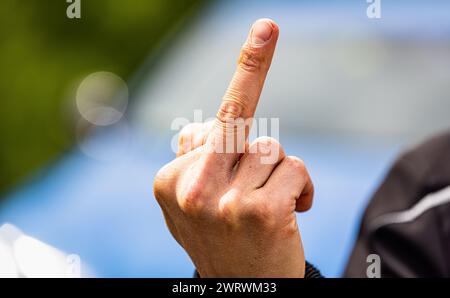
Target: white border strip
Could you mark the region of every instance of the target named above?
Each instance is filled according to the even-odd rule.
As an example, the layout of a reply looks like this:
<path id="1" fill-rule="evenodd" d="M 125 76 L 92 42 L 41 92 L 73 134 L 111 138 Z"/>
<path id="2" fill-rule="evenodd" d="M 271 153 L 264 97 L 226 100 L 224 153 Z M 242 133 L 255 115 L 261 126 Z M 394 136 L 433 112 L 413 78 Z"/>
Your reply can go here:
<path id="1" fill-rule="evenodd" d="M 412 207 L 410 209 L 403 211 L 390 213 L 382 215 L 374 219 L 370 225 L 370 229 L 374 231 L 378 229 L 383 226 L 391 224 L 396 224 L 410 222 L 414 220 L 427 211 L 433 208 L 450 202 L 450 186 L 448 186 L 441 190 L 427 195 Z"/>

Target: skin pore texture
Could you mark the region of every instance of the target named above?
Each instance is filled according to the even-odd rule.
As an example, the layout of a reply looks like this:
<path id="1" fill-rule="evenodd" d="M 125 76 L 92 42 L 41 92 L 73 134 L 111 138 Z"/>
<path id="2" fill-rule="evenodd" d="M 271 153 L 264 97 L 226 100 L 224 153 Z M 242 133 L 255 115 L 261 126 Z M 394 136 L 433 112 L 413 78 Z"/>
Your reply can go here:
<path id="1" fill-rule="evenodd" d="M 238 138 L 233 148 L 244 148 L 244 150 L 223 150 L 238 131 L 229 123 L 238 118 L 248 119 L 253 118 L 274 53 L 280 29 L 271 19 L 260 19 L 254 23 L 242 48 L 236 70 L 218 110 L 216 120 L 202 124 L 196 123 L 186 126 L 180 133 L 177 157 L 158 171 L 154 181 L 154 193 L 164 215 L 168 227 L 173 236 L 189 255 L 201 277 L 304 277 L 305 261 L 300 232 L 296 219 L 295 211 L 306 211 L 311 207 L 314 189 L 310 178 L 302 159 L 286 155 L 281 145 L 274 139 L 266 137 L 258 138 L 249 145 L 247 129 L 244 138 Z M 272 152 L 277 153 L 272 163 L 261 162 L 263 157 Z"/>

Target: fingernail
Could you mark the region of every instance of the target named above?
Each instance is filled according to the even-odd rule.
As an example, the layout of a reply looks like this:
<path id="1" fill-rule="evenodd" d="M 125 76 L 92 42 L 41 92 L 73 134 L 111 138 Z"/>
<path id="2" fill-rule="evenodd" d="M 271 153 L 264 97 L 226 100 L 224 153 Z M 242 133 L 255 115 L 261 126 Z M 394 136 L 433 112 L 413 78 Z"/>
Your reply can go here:
<path id="1" fill-rule="evenodd" d="M 269 21 L 265 20 L 257 20 L 253 25 L 251 33 L 251 42 L 256 45 L 261 45 L 267 42 L 271 37 L 273 32 L 273 28 Z"/>

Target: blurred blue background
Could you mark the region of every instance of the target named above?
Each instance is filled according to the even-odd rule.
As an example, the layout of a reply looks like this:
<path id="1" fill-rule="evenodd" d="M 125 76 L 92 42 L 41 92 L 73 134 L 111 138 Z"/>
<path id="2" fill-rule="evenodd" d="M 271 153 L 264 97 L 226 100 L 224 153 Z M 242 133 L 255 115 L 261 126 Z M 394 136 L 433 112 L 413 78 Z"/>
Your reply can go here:
<path id="1" fill-rule="evenodd" d="M 185 24 L 178 34 L 168 36 L 162 51 L 152 53 L 130 82 L 132 94 L 125 116 L 117 124 L 93 129 L 61 158 L 32 175 L 27 181 L 5 196 L 0 205 L 0 221 L 13 223 L 30 235 L 70 253 L 77 253 L 97 277 L 190 277 L 194 269 L 188 257 L 171 237 L 152 193 L 152 177 L 161 166 L 174 158 L 170 142 L 177 131 L 171 130 L 171 122 L 177 117 L 194 118 L 194 109 L 202 109 L 204 118 L 213 117 L 233 72 L 240 47 L 253 21 L 262 17 L 273 18 L 280 26 L 279 44 L 257 112 L 257 117 L 280 117 L 280 140 L 288 154 L 302 157 L 310 171 L 316 190 L 312 211 L 298 216 L 307 259 L 318 267 L 326 277 L 341 276 L 353 244 L 361 216 L 365 206 L 394 159 L 402 150 L 419 142 L 426 136 L 447 129 L 450 125 L 450 3 L 443 1 L 382 1 L 382 19 L 367 19 L 367 1 L 256 1 L 232 0 L 214 2 L 198 16 Z"/>

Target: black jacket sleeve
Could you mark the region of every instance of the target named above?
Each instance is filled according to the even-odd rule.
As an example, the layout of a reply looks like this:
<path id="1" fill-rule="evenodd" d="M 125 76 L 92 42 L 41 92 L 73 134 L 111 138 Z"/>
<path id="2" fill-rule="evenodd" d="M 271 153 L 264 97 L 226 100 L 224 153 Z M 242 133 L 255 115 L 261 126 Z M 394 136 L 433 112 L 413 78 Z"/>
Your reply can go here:
<path id="1" fill-rule="evenodd" d="M 371 254 L 377 254 L 380 259 L 380 267 L 381 277 L 450 277 L 450 132 L 431 139 L 400 157 L 394 165 L 370 202 L 364 214 L 357 239 L 347 267 L 345 273 L 345 277 L 366 277 L 366 271 L 368 267 L 367 256 Z"/>
<path id="2" fill-rule="evenodd" d="M 318 270 L 312 265 L 308 262 L 306 262 L 305 271 L 305 278 L 323 278 L 319 270 Z M 195 271 L 194 278 L 200 278 L 200 277 L 197 271 Z"/>

